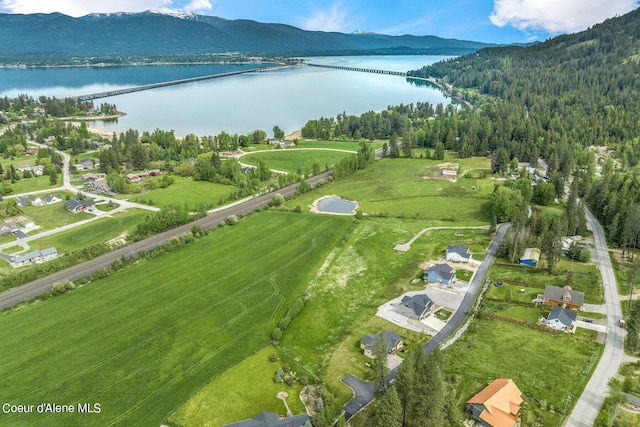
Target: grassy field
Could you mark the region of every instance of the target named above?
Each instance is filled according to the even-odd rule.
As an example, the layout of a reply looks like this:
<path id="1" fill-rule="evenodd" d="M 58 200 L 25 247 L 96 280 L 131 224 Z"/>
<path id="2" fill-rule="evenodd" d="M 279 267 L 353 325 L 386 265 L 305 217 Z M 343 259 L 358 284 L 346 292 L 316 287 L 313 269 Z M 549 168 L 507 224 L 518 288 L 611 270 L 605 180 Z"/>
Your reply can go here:
<path id="1" fill-rule="evenodd" d="M 460 178 L 457 182 L 441 179 L 434 179 L 429 175 L 435 167 L 443 162 L 414 159 L 385 159 L 374 163 L 373 165 L 350 176 L 330 183 L 323 187 L 320 192 L 314 192 L 304 195 L 289 204 L 293 205 L 308 206 L 317 198 L 326 194 L 335 194 L 360 203 L 359 210 L 372 215 L 377 215 L 427 219 L 430 225 L 487 225 L 490 221 L 488 203 L 494 184 L 490 178 L 483 180 Z M 478 163 L 477 159 L 460 159 L 460 165 L 463 169 L 467 163 L 471 165 Z"/>
<path id="2" fill-rule="evenodd" d="M 51 185 L 49 179 L 50 179 L 48 175 L 45 175 L 37 177 L 27 178 L 18 180 L 11 184 L 12 194 L 21 194 L 36 191 L 42 190 L 53 189 L 59 186 L 62 182 L 62 176 L 60 173 L 58 176 L 58 184 L 54 186 Z"/>
<path id="3" fill-rule="evenodd" d="M 263 411 L 275 412 L 281 415 L 286 415 L 286 409 L 282 401 L 276 397 L 277 392 L 284 391 L 289 395 L 287 403 L 293 415 L 304 413 L 305 409 L 299 397 L 303 386 L 297 383 L 292 386 L 281 383 L 275 383 L 274 378 L 276 371 L 284 364 L 282 359 L 276 362 L 269 361 L 269 356 L 278 351 L 272 346 L 268 346 L 247 358 L 216 378 L 199 392 L 169 418 L 169 422 L 174 425 L 201 427 L 214 427 L 252 417 Z"/>
<path id="4" fill-rule="evenodd" d="M 25 216 L 34 221 L 36 225 L 41 227 L 39 232 L 59 227 L 77 222 L 88 218 L 92 218 L 94 215 L 82 212 L 75 214 L 67 211 L 64 207 L 64 201 L 44 206 L 27 206 L 22 208 Z"/>
<path id="5" fill-rule="evenodd" d="M 325 169 L 326 165 L 330 167 L 341 160 L 343 158 L 352 154 L 348 153 L 328 150 L 302 150 L 289 149 L 285 150 L 276 150 L 256 152 L 242 157 L 241 160 L 244 163 L 255 165 L 260 158 L 269 168 L 279 170 L 296 173 L 299 167 L 303 174 L 311 174 L 313 165 L 316 161 L 321 169 Z"/>
<path id="6" fill-rule="evenodd" d="M 589 378 L 586 371 L 589 366 L 592 351 L 596 352 L 595 365 L 604 347 L 595 342 L 595 332 L 578 329 L 575 335 L 567 334 L 557 335 L 498 320 L 481 318 L 475 320 L 458 341 L 443 352 L 446 381 L 450 384 L 457 410 L 462 415 L 466 401 L 495 378 L 512 378 L 522 392 L 526 404 L 522 410 L 522 425 L 558 426 L 562 424 L 564 407 L 569 393 L 573 396 L 579 396 Z M 569 413 L 576 399 L 569 403 Z M 524 358 L 521 349 L 528 349 Z"/>
<path id="7" fill-rule="evenodd" d="M 38 239 L 29 243 L 33 246 L 36 245 L 43 248 L 55 246 L 59 253 L 67 253 L 85 248 L 100 242 L 105 242 L 116 237 L 122 233 L 133 230 L 138 223 L 144 220 L 144 219 L 150 212 L 134 209 L 133 210 L 116 214 L 112 217 L 106 217 L 101 219 L 72 229 L 67 231 Z"/>
<path id="8" fill-rule="evenodd" d="M 128 200 L 160 207 L 170 204 L 186 205 L 193 210 L 198 203 L 205 203 L 209 209 L 219 206 L 220 199 L 227 199 L 231 193 L 238 189 L 233 186 L 225 185 L 203 181 L 194 181 L 190 178 L 173 175 L 174 183 L 166 188 L 157 188 L 143 194 L 135 195 Z"/>
<path id="9" fill-rule="evenodd" d="M 302 294 L 329 250 L 337 244 L 351 223 L 351 218 L 267 212 L 250 216 L 236 226 L 223 228 L 171 254 L 144 261 L 94 283 L 48 301 L 0 314 L 0 375 L 3 379 L 0 401 L 24 404 L 50 402 L 65 404 L 101 403 L 101 414 L 0 414 L 0 425 L 157 425 L 211 380 L 265 346 L 272 329 L 294 300 Z M 256 406 L 244 418 L 253 416 L 263 408 Z"/>
<path id="10" fill-rule="evenodd" d="M 571 265 L 570 261 L 564 260 L 554 274 L 550 275 L 543 268 L 533 268 L 515 264 L 507 264 L 502 259 L 499 264 L 494 264 L 491 268 L 489 275 L 493 280 L 503 280 L 506 284 L 510 284 L 519 288 L 523 288 L 527 289 L 526 297 L 532 296 L 536 291 L 527 288 L 527 284 L 534 284 L 539 286 L 550 285 L 561 287 L 565 286 L 566 275 L 566 271 Z M 601 282 L 601 277 L 597 270 L 597 266 L 589 263 L 585 264 L 575 262 L 573 265 L 573 282 L 572 289 L 585 292 L 585 303 L 599 304 L 603 303 L 603 288 Z M 535 293 L 544 293 L 544 289 L 542 288 Z M 515 292 L 510 289 L 511 295 L 515 297 Z M 498 293 L 498 290 L 492 290 L 491 293 Z M 505 292 L 509 289 L 505 287 Z"/>
<path id="11" fill-rule="evenodd" d="M 336 247 L 308 290 L 311 297 L 306 306 L 285 332 L 280 345 L 289 353 L 299 358 L 301 364 L 322 378 L 341 402 L 345 402 L 351 398 L 351 390 L 341 383 L 340 379 L 350 373 L 368 379 L 368 370 L 364 364 L 366 360 L 359 350 L 359 342 L 366 333 L 375 333 L 384 328 L 395 329 L 390 323 L 374 317 L 380 305 L 408 290 L 417 290 L 424 286 L 411 284 L 412 279 L 423 272 L 418 266 L 426 260 L 444 256 L 444 249 L 454 236 L 454 230 L 439 230 L 427 233 L 415 242 L 409 252 L 401 254 L 392 249 L 397 243 L 406 242 L 429 223 L 419 220 L 387 218 L 365 218 L 350 232 L 348 240 L 342 245 Z M 485 231 L 483 236 L 466 233 L 455 241 L 479 247 L 483 240 L 485 248 L 490 239 Z M 398 330 L 410 342 L 416 342 L 425 337 L 416 337 L 406 331 Z"/>

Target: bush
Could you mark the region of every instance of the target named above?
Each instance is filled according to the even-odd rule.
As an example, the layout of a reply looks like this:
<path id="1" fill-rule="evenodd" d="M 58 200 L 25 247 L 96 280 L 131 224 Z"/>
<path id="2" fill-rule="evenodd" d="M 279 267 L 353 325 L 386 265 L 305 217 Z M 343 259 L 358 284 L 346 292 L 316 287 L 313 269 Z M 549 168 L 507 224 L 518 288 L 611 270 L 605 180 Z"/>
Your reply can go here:
<path id="1" fill-rule="evenodd" d="M 42 300 L 47 300 L 52 297 L 52 293 L 49 291 L 43 291 L 38 295 L 37 299 Z"/>
<path id="2" fill-rule="evenodd" d="M 238 217 L 235 215 L 231 215 L 227 218 L 226 223 L 226 224 L 231 226 L 237 224 L 238 222 Z"/>
<path id="3" fill-rule="evenodd" d="M 54 295 L 58 295 L 63 293 L 66 291 L 65 284 L 61 282 L 58 282 L 54 283 L 51 290 L 51 294 Z"/>
<path id="4" fill-rule="evenodd" d="M 271 334 L 271 339 L 274 341 L 278 341 L 281 339 L 282 335 L 282 330 L 278 327 L 276 327 Z"/>
<path id="5" fill-rule="evenodd" d="M 65 287 L 65 290 L 68 291 L 75 289 L 76 286 L 75 285 L 72 281 L 67 280 L 63 282 Z"/>
<path id="6" fill-rule="evenodd" d="M 277 362 L 279 359 L 278 355 L 276 353 L 272 353 L 269 357 L 269 360 L 272 362 Z"/>

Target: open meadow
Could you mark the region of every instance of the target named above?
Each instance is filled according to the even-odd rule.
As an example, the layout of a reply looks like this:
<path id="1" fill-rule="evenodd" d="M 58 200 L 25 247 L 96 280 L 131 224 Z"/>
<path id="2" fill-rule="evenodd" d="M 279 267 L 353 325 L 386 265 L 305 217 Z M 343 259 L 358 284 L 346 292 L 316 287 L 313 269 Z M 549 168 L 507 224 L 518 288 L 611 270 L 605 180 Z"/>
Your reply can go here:
<path id="1" fill-rule="evenodd" d="M 195 181 L 189 177 L 182 177 L 175 175 L 171 175 L 175 182 L 166 188 L 158 188 L 148 191 L 143 194 L 135 194 L 128 199 L 133 202 L 161 207 L 171 204 L 185 206 L 194 211 L 198 205 L 204 203 L 208 210 L 220 206 L 220 201 L 228 199 L 229 195 L 233 192 L 237 191 L 237 187 L 204 181 Z"/>
<path id="2" fill-rule="evenodd" d="M 303 207 L 311 205 L 314 200 L 325 194 L 333 194 L 359 202 L 359 210 L 370 215 L 376 215 L 426 219 L 433 225 L 488 225 L 491 219 L 488 206 L 494 183 L 491 178 L 479 179 L 458 178 L 457 182 L 435 177 L 433 172 L 444 162 L 424 159 L 383 159 L 362 170 L 358 171 L 352 175 L 325 185 L 320 191 L 304 195 L 289 203 Z M 460 159 L 460 168 L 464 171 L 468 164 L 475 166 L 479 159 Z"/>
<path id="3" fill-rule="evenodd" d="M 291 149 L 281 150 L 261 151 L 249 154 L 242 157 L 241 162 L 256 166 L 258 159 L 262 160 L 270 169 L 274 169 L 291 173 L 296 173 L 299 169 L 304 174 L 310 175 L 313 170 L 313 164 L 317 163 L 320 169 L 325 169 L 332 166 L 345 157 L 356 153 L 316 148 L 311 149 Z"/>
<path id="4" fill-rule="evenodd" d="M 49 402 L 67 405 L 100 403 L 101 413 L 0 414 L 0 425 L 157 425 L 207 383 L 267 344 L 271 331 L 295 299 L 302 295 L 331 248 L 335 247 L 351 224 L 352 218 L 267 212 L 250 216 L 235 226 L 214 230 L 211 234 L 169 254 L 139 262 L 108 277 L 47 301 L 0 314 L 0 375 L 3 379 L 0 401 L 15 404 L 35 404 Z"/>

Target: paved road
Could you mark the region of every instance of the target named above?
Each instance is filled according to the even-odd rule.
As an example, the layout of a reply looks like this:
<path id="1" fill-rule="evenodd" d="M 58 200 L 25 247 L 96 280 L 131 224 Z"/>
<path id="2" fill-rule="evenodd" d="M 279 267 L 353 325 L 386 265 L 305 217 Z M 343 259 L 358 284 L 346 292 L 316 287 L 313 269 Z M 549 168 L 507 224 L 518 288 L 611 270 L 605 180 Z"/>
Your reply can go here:
<path id="1" fill-rule="evenodd" d="M 616 375 L 624 357 L 624 329 L 616 325 L 617 321 L 622 318 L 622 314 L 616 282 L 609 256 L 604 231 L 594 216 L 587 210 L 587 216 L 588 228 L 593 232 L 596 248 L 597 260 L 604 285 L 604 291 L 606 308 L 608 332 L 606 336 L 604 352 L 587 385 L 566 422 L 565 427 L 591 427 L 596 419 L 608 389 L 608 382 L 610 378 Z"/>
<path id="2" fill-rule="evenodd" d="M 41 292 L 50 290 L 53 283 L 66 280 L 76 280 L 88 276 L 103 267 L 109 267 L 116 258 L 128 257 L 160 246 L 174 237 L 191 230 L 194 225 L 198 225 L 203 229 L 213 228 L 230 215 L 242 216 L 255 211 L 267 205 L 273 198 L 276 192 L 272 192 L 249 200 L 177 228 L 148 238 L 115 250 L 97 258 L 55 273 L 48 276 L 9 290 L 0 294 L 0 310 L 11 307 L 25 300 L 37 297 Z M 295 184 L 276 191 L 286 197 L 295 193 L 299 184 Z M 312 184 L 322 179 L 327 179 L 332 172 L 327 172 L 309 179 L 308 182 Z"/>
<path id="3" fill-rule="evenodd" d="M 498 228 L 485 257 L 472 279 L 469 285 L 469 289 L 465 295 L 460 306 L 442 329 L 430 340 L 423 347 L 424 354 L 429 354 L 445 340 L 451 336 L 458 328 L 462 323 L 470 311 L 477 296 L 483 284 L 488 270 L 493 262 L 497 248 L 510 224 L 501 224 Z M 345 418 L 347 421 L 354 415 L 374 399 L 374 388 L 372 383 L 359 380 L 351 376 L 347 376 L 342 381 L 348 384 L 354 391 L 354 397 L 344 405 Z M 390 372 L 390 378 L 394 379 L 397 373 L 397 368 Z M 354 384 L 358 385 L 356 388 Z M 369 384 L 369 386 L 362 385 Z"/>

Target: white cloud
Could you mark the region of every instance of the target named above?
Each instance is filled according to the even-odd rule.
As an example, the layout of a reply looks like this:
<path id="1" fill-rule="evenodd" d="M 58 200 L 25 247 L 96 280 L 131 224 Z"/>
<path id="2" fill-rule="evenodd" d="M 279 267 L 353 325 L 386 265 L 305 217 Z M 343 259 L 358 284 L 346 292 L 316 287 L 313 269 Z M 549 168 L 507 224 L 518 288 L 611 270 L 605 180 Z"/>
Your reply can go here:
<path id="1" fill-rule="evenodd" d="M 183 10 L 187 12 L 201 13 L 203 12 L 212 10 L 212 6 L 209 0 L 191 0 L 188 4 L 183 7 Z"/>
<path id="2" fill-rule="evenodd" d="M 492 23 L 500 27 L 509 25 L 524 31 L 531 30 L 543 30 L 553 33 L 560 33 L 580 31 L 613 16 L 625 14 L 638 6 L 638 0 L 495 0 L 493 13 L 489 17 Z"/>
<path id="3" fill-rule="evenodd" d="M 211 10 L 212 6 L 209 0 L 190 0 L 187 4 L 182 7 L 178 7 L 173 0 L 57 0 L 0 0 L 0 10 L 10 13 L 18 13 L 22 14 L 59 12 L 71 16 L 77 17 L 97 12 L 103 13 L 124 12 L 139 12 L 147 10 L 155 10 L 165 12 L 199 12 Z M 186 2 L 179 1 L 181 4 Z"/>
<path id="4" fill-rule="evenodd" d="M 313 15 L 309 17 L 301 19 L 300 26 L 303 29 L 313 31 L 342 32 L 351 31 L 353 27 L 351 23 L 348 19 L 348 15 L 347 11 L 343 9 L 341 1 L 337 1 L 333 6 L 314 10 Z"/>

